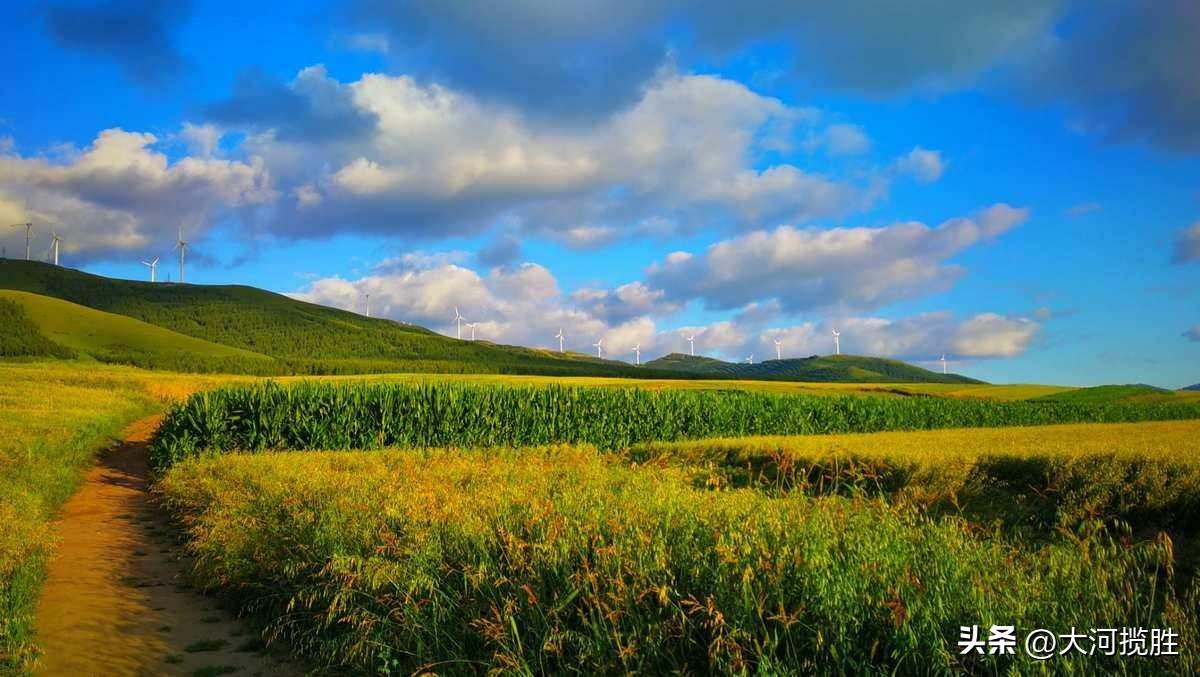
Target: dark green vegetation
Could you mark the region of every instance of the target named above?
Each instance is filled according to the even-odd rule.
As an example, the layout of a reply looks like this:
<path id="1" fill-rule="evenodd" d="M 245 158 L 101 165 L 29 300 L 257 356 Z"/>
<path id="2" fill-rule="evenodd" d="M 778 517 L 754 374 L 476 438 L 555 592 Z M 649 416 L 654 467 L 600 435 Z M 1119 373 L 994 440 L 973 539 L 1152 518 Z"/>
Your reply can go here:
<path id="1" fill-rule="evenodd" d="M 644 376 L 662 375 L 621 363 L 572 354 L 561 355 L 547 351 L 451 339 L 418 326 L 378 319 L 304 302 L 250 287 L 152 283 L 112 279 L 41 263 L 0 259 L 0 288 L 24 291 L 139 320 L 193 338 L 249 354 L 242 357 L 210 355 L 201 350 L 184 357 L 132 350 L 122 353 L 114 347 L 96 358 L 138 366 L 195 371 L 270 374 L 316 374 L 406 372 L 552 374 L 557 375 Z"/>
<path id="2" fill-rule="evenodd" d="M 28 315 L 22 305 L 6 298 L 0 297 L 0 335 L 0 357 L 50 357 L 67 358 L 75 356 L 72 351 L 47 339 Z"/>
<path id="3" fill-rule="evenodd" d="M 1177 396 L 1175 392 L 1165 389 L 1143 384 L 1128 384 L 1124 385 L 1106 385 L 1076 389 L 1044 396 L 1036 399 L 1048 401 L 1080 403 L 1157 402 L 1182 401 L 1183 397 Z"/>
<path id="4" fill-rule="evenodd" d="M 838 396 L 779 395 L 738 391 L 651 391 L 633 388 L 513 387 L 444 383 L 414 384 L 374 383 L 302 383 L 287 387 L 269 383 L 199 393 L 174 408 L 162 424 L 152 446 L 152 460 L 160 468 L 205 450 L 319 449 L 468 446 L 517 446 L 559 443 L 585 443 L 616 450 L 645 441 L 757 435 L 793 435 L 1090 422 L 1116 422 L 1200 418 L 1200 403 L 1108 404 L 1041 401 L 1002 401 L 927 397 L 885 398 Z"/>
<path id="5" fill-rule="evenodd" d="M 644 364 L 647 368 L 699 376 L 762 380 L 781 380 L 814 382 L 913 383 L 982 383 L 977 380 L 954 374 L 941 374 L 895 360 L 849 355 L 832 355 L 764 361 L 752 364 L 732 363 L 706 357 L 673 353 Z"/>
<path id="6" fill-rule="evenodd" d="M 225 590 L 275 637 L 333 672 L 360 671 L 370 674 L 464 673 L 559 674 L 1042 674 L 1192 674 L 1198 668 L 1194 594 L 1175 572 L 1171 540 L 1162 537 L 1135 543 L 1090 520 L 1031 543 L 953 515 L 934 516 L 905 501 L 700 486 L 692 468 L 658 464 L 630 466 L 621 457 L 572 448 L 516 450 L 341 452 L 243 455 L 189 459 L 171 468 L 160 485 L 166 503 L 188 527 L 200 581 Z M 1058 657 L 1042 665 L 1025 656 L 959 655 L 959 626 L 994 624 L 1067 630 L 1120 625 L 1171 627 L 1180 633 L 1180 657 L 1129 659 L 1100 656 Z"/>

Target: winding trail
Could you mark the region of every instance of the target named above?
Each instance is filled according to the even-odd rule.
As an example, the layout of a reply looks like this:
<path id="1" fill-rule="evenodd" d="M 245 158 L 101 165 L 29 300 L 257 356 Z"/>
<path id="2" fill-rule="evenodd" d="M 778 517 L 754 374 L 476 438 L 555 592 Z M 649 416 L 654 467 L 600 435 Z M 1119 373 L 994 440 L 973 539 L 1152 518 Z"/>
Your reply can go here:
<path id="1" fill-rule="evenodd" d="M 48 575 L 37 609 L 37 635 L 42 653 L 34 673 L 50 675 L 129 675 L 200 674 L 274 675 L 301 674 L 301 669 L 264 653 L 253 635 L 245 634 L 241 623 L 217 606 L 217 601 L 187 587 L 182 549 L 173 542 L 172 528 L 149 500 L 148 440 L 161 418 L 151 417 L 132 424 L 124 433 L 125 440 L 102 456 L 73 497 L 64 506 L 55 525 L 61 542 L 48 566 Z"/>

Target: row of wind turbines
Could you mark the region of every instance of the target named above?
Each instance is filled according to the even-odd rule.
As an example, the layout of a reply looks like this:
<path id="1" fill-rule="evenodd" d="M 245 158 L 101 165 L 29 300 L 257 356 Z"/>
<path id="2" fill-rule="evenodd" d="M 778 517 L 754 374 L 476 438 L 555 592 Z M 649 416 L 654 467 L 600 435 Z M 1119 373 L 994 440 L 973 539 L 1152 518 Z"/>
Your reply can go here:
<path id="1" fill-rule="evenodd" d="M 15 228 L 25 228 L 25 261 L 32 260 L 31 253 L 33 226 L 32 222 L 12 224 L 8 227 Z M 51 243 L 46 255 L 51 257 L 53 265 L 59 266 L 59 259 L 60 245 L 63 239 L 62 237 L 52 230 L 51 233 L 52 238 Z"/>
<path id="2" fill-rule="evenodd" d="M 456 337 L 461 340 L 463 325 L 470 329 L 470 341 L 476 340 L 475 331 L 477 323 L 467 322 L 465 317 L 461 315 L 458 307 L 454 305 L 454 315 L 453 320 L 456 325 Z M 560 327 L 554 337 L 558 342 L 558 353 L 565 353 L 565 331 Z M 601 336 L 591 346 L 596 349 L 596 358 L 603 358 L 604 352 L 604 340 Z M 641 355 L 640 342 L 629 348 L 629 353 L 633 354 L 637 366 L 641 366 Z M 834 341 L 835 355 L 840 355 L 840 339 L 841 333 L 836 329 L 832 329 L 831 334 Z M 695 357 L 695 334 L 689 334 L 685 338 L 689 345 L 689 355 Z M 777 360 L 782 360 L 782 341 L 776 337 L 773 341 Z M 948 374 L 948 362 L 944 352 L 937 361 L 941 363 L 943 374 Z M 752 352 L 745 360 L 746 364 L 754 364 L 754 355 Z M 369 295 L 365 295 L 367 303 L 366 314 L 370 317 L 369 306 Z"/>
<path id="3" fill-rule="evenodd" d="M 179 257 L 179 282 L 184 282 L 185 260 L 189 243 L 182 238 L 182 227 L 178 232 L 176 243 L 170 251 L 178 251 Z M 45 258 L 47 258 L 56 266 L 60 266 L 60 248 L 64 238 L 55 231 L 51 230 L 51 242 Z M 12 224 L 8 227 L 25 228 L 25 260 L 32 260 L 31 251 L 34 227 L 32 222 Z M 141 264 L 149 268 L 151 282 L 157 282 L 157 266 L 161 257 L 156 257 L 148 261 L 141 259 Z"/>

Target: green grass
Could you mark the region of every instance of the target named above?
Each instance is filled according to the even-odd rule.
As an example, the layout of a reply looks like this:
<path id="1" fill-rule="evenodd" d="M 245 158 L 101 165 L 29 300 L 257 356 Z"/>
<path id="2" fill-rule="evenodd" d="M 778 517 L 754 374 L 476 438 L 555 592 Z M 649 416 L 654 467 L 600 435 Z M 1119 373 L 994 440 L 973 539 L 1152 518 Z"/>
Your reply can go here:
<path id="1" fill-rule="evenodd" d="M 182 371 L 240 371 L 274 373 L 278 370 L 272 358 L 249 351 L 217 344 L 176 333 L 126 316 L 99 311 L 55 298 L 8 290 L 0 290 L 0 299 L 20 306 L 25 315 L 45 339 L 61 348 L 63 353 L 86 356 L 99 361 Z"/>
<path id="2" fill-rule="evenodd" d="M 1042 668 L 1026 657 L 960 656 L 955 645 L 960 624 L 1014 624 L 1023 629 L 1138 625 L 1175 628 L 1182 636 L 1181 657 L 1137 662 L 1097 656 L 1055 663 L 1048 669 L 1096 674 L 1191 674 L 1196 670 L 1197 628 L 1193 603 L 1173 572 L 1172 543 L 1164 537 L 1137 543 L 1113 537 L 1091 521 L 1049 542 L 1027 543 L 950 516 L 933 517 L 911 507 L 863 497 L 780 495 L 749 489 L 710 489 L 695 486 L 690 469 L 665 465 L 629 467 L 618 457 L 581 448 L 505 450 L 276 453 L 189 459 L 171 468 L 159 486 L 167 504 L 188 528 L 200 581 L 226 589 L 277 638 L 331 671 L 408 674 L 430 669 L 455 672 L 705 674 L 1027 674 Z"/>
<path id="3" fill-rule="evenodd" d="M 151 445 L 152 461 L 160 468 L 203 451 L 464 446 L 517 446 L 556 443 L 589 443 L 605 449 L 620 449 L 639 442 L 769 434 L 785 435 L 927 429 L 1200 418 L 1198 404 L 1093 404 L 922 397 L 895 398 L 782 395 L 740 391 L 654 390 L 635 388 L 512 387 L 441 383 L 301 383 L 285 387 L 270 382 L 200 393 L 171 410 Z"/>
<path id="4" fill-rule="evenodd" d="M 1144 403 L 1189 401 L 1200 402 L 1200 394 L 1182 391 L 1173 391 L 1142 384 L 1130 384 L 1126 385 L 1107 385 L 1076 389 L 1064 392 L 1049 394 L 1038 399 L 1051 401 L 1094 404 L 1099 403 Z"/>
<path id="5" fill-rule="evenodd" d="M 23 305 L 8 298 L 4 292 L 0 292 L 0 327 L 4 327 L 0 334 L 0 358 L 25 358 L 48 357 L 69 358 L 75 356 L 72 351 L 47 339 L 38 326 L 30 317 Z"/>

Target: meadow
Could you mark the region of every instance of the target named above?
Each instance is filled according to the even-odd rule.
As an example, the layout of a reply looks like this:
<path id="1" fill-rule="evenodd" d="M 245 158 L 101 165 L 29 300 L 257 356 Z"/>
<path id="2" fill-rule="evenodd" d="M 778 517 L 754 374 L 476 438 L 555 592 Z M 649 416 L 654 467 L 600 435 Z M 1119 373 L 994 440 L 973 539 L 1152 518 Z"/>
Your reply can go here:
<path id="1" fill-rule="evenodd" d="M 510 449 L 404 450 L 243 454 L 189 458 L 171 467 L 158 487 L 166 505 L 186 526 L 200 584 L 223 591 L 261 624 L 268 639 L 284 640 L 318 666 L 371 673 L 562 673 L 902 674 L 919 673 L 1193 674 L 1197 668 L 1196 585 L 1177 571 L 1173 540 L 1165 534 L 1134 538 L 1134 528 L 1087 518 L 1033 540 L 949 511 L 929 512 L 918 502 L 865 492 L 805 492 L 704 482 L 694 443 L 683 443 L 670 462 L 658 446 L 652 463 L 569 445 Z M 960 625 L 978 623 L 1069 629 L 1131 624 L 1174 628 L 1181 636 L 1181 656 L 1173 658 L 1064 657 L 1041 666 L 1027 657 L 961 656 L 954 644 Z M 1112 451 L 1114 441 L 1146 424 L 1126 424 L 1091 435 L 1084 425 L 1063 434 Z M 1030 435 L 989 453 L 1055 457 L 1059 452 L 1027 444 L 1042 428 L 1029 428 Z M 1195 462 L 1189 430 L 1167 432 L 1175 459 Z"/>
<path id="2" fill-rule="evenodd" d="M 821 434 L 946 428 L 1145 421 L 1200 418 L 1200 404 L 1191 401 L 1130 404 L 1106 402 L 1014 401 L 937 397 L 823 397 L 740 391 L 665 390 L 572 387 L 552 384 L 535 387 L 492 386 L 463 383 L 300 383 L 286 386 L 270 382 L 201 392 L 173 409 L 160 428 L 152 446 L 152 460 L 159 469 L 204 451 L 470 446 L 532 446 L 556 443 L 586 443 L 611 451 L 638 443 L 732 436 Z"/>

